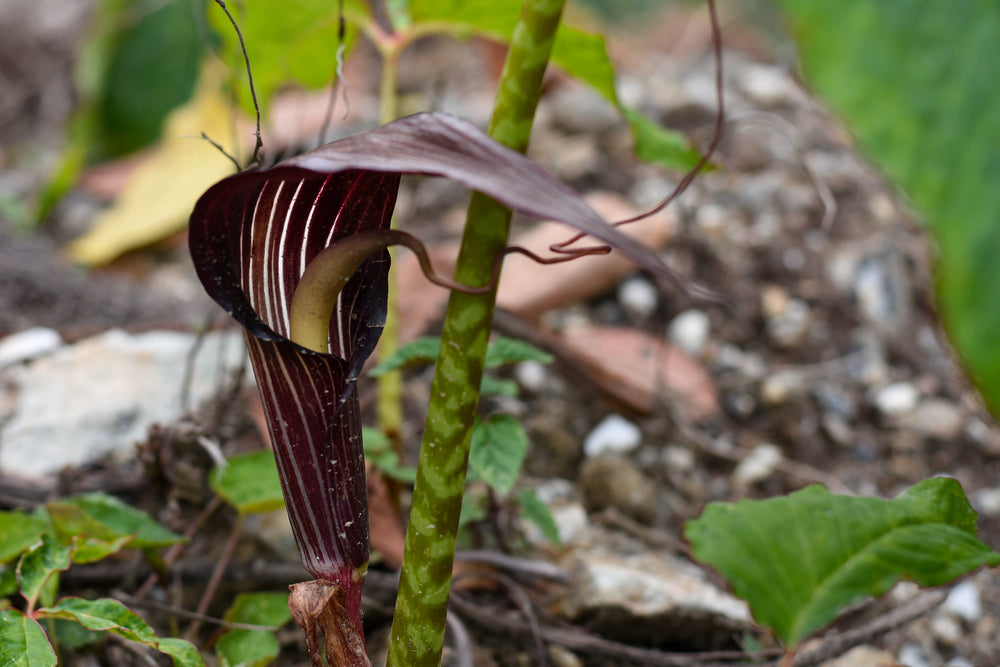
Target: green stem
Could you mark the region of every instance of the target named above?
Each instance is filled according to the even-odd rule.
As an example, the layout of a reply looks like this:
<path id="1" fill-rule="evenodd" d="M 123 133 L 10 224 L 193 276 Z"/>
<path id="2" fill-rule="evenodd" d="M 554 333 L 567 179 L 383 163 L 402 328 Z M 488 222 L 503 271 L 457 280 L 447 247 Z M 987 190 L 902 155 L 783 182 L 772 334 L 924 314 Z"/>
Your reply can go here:
<path id="1" fill-rule="evenodd" d="M 388 667 L 432 667 L 440 664 L 452 570 L 472 430 L 495 301 L 495 289 L 481 296 L 454 292 L 450 296 L 420 454 L 406 538 L 404 558 L 388 656 Z M 545 70 L 565 0 L 525 0 L 503 71 L 489 130 L 494 139 L 517 150 L 526 151 Z M 454 278 L 467 285 L 486 285 L 490 280 L 494 258 L 507 244 L 511 212 L 490 199 L 474 192 L 470 205 Z"/>

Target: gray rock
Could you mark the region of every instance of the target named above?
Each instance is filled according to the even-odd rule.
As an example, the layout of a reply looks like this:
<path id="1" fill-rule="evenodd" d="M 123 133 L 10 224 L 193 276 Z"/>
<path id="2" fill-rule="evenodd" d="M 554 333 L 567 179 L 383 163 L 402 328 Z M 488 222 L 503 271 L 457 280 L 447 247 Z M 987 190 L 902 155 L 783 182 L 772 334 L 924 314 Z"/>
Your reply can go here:
<path id="1" fill-rule="evenodd" d="M 905 415 L 898 420 L 898 426 L 919 434 L 944 440 L 952 440 L 959 437 L 965 427 L 965 415 L 963 410 L 958 406 L 948 401 L 940 399 L 927 399 L 920 402 L 918 407 L 910 413 Z"/>
<path id="2" fill-rule="evenodd" d="M 573 555 L 571 593 L 564 610 L 571 619 L 586 623 L 590 629 L 600 634 L 620 641 L 662 645 L 672 641 L 687 640 L 695 636 L 708 641 L 750 628 L 751 619 L 745 603 L 722 591 L 709 582 L 698 568 L 666 552 L 648 552 L 631 555 L 577 552 Z"/>
<path id="3" fill-rule="evenodd" d="M 910 413 L 917 407 L 920 397 L 920 392 L 916 386 L 908 382 L 898 382 L 889 385 L 877 391 L 873 400 L 875 406 L 882 415 L 889 417 L 898 417 Z"/>
<path id="4" fill-rule="evenodd" d="M 932 667 L 930 660 L 923 648 L 917 644 L 908 642 L 901 646 L 897 657 L 898 662 L 904 667 Z"/>
<path id="5" fill-rule="evenodd" d="M 63 342 L 59 333 L 51 329 L 43 327 L 34 327 L 6 337 L 0 340 L 0 368 L 29 360 L 59 347 Z"/>
<path id="6" fill-rule="evenodd" d="M 784 457 L 779 447 L 770 443 L 764 443 L 755 447 L 737 466 L 733 474 L 734 484 L 738 487 L 746 487 L 764 480 L 774 474 Z"/>
<path id="7" fill-rule="evenodd" d="M 974 579 L 966 579 L 955 586 L 948 595 L 942 606 L 942 610 L 958 618 L 971 625 L 976 623 L 983 617 L 983 611 L 979 586 Z"/>
<path id="8" fill-rule="evenodd" d="M 15 401 L 12 416 L 0 428 L 0 469 L 5 474 L 32 479 L 44 478 L 67 466 L 81 465 L 107 455 L 128 453 L 145 435 L 150 424 L 174 421 L 183 414 L 182 395 L 188 380 L 187 394 L 192 407 L 214 395 L 232 373 L 244 363 L 245 350 L 241 335 L 235 331 L 208 333 L 187 377 L 188 359 L 197 338 L 192 334 L 162 331 L 133 335 L 115 329 L 102 334 L 58 349 L 31 362 L 3 370 L 2 380 L 14 387 Z"/>

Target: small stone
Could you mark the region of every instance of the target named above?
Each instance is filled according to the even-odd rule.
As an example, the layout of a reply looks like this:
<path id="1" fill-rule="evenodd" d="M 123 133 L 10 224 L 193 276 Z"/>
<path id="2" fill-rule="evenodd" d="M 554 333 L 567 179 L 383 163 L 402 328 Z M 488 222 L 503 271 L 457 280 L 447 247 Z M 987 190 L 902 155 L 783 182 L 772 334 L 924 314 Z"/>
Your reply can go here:
<path id="1" fill-rule="evenodd" d="M 797 373 L 789 371 L 780 371 L 765 378 L 760 386 L 759 396 L 762 403 L 769 406 L 774 406 L 786 403 L 792 398 L 800 393 L 803 389 L 801 376 Z"/>
<path id="2" fill-rule="evenodd" d="M 962 582 L 955 586 L 948 595 L 943 604 L 942 609 L 971 625 L 979 621 L 983 614 L 979 586 L 971 579 Z"/>
<path id="3" fill-rule="evenodd" d="M 764 443 L 755 447 L 737 466 L 733 474 L 734 482 L 737 486 L 746 487 L 766 479 L 773 474 L 783 459 L 783 455 L 779 447 L 770 443 Z"/>
<path id="4" fill-rule="evenodd" d="M 0 368 L 26 361 L 59 347 L 62 343 L 61 336 L 54 330 L 42 327 L 36 327 L 10 335 L 0 340 Z"/>
<path id="5" fill-rule="evenodd" d="M 543 392 L 547 387 L 550 375 L 546 365 L 538 361 L 530 360 L 518 363 L 515 367 L 514 372 L 515 378 L 519 385 L 527 391 L 538 394 Z"/>
<path id="6" fill-rule="evenodd" d="M 915 385 L 907 382 L 899 382 L 888 385 L 877 392 L 874 399 L 875 406 L 882 415 L 889 417 L 898 417 L 910 413 L 917 407 L 919 400 L 919 391 Z"/>
<path id="7" fill-rule="evenodd" d="M 643 523 L 650 523 L 655 516 L 657 495 L 655 484 L 630 460 L 621 456 L 608 454 L 598 457 L 585 460 L 580 468 L 579 482 L 584 501 L 588 509 L 596 511 L 612 507 Z"/>
<path id="8" fill-rule="evenodd" d="M 573 619 L 586 619 L 589 629 L 603 636 L 625 642 L 662 644 L 695 636 L 709 644 L 715 639 L 724 639 L 749 628 L 750 616 L 745 603 L 724 592 L 709 582 L 701 570 L 667 552 L 647 552 L 631 555 L 578 552 L 574 556 L 570 598 L 566 601 L 565 612 Z"/>
<path id="9" fill-rule="evenodd" d="M 931 667 L 930 661 L 922 647 L 916 644 L 908 642 L 901 646 L 897 657 L 898 663 L 904 667 Z"/>
<path id="10" fill-rule="evenodd" d="M 659 300 L 659 295 L 656 289 L 649 281 L 642 278 L 631 278 L 622 283 L 617 292 L 618 300 L 622 307 L 627 313 L 640 320 L 645 320 L 655 313 Z"/>
<path id="11" fill-rule="evenodd" d="M 1000 489 L 994 488 L 986 488 L 976 491 L 972 498 L 973 505 L 979 514 L 985 517 L 993 517 L 1000 516 Z"/>
<path id="12" fill-rule="evenodd" d="M 584 439 L 583 450 L 586 457 L 593 458 L 607 452 L 625 452 L 633 450 L 638 447 L 641 442 L 642 436 L 641 430 L 637 426 L 620 415 L 612 414 L 603 419 Z"/>
<path id="13" fill-rule="evenodd" d="M 583 667 L 583 663 L 580 658 L 567 648 L 557 644 L 549 644 L 547 651 L 549 659 L 553 667 Z"/>
<path id="14" fill-rule="evenodd" d="M 843 655 L 833 660 L 822 663 L 822 667 L 897 667 L 896 659 L 890 654 L 873 646 L 862 645 L 854 648 Z"/>
<path id="15" fill-rule="evenodd" d="M 765 107 L 771 107 L 791 102 L 797 91 L 796 86 L 786 73 L 776 67 L 753 63 L 747 63 L 742 68 L 742 72 L 738 80 L 741 88 L 752 100 Z"/>
<path id="16" fill-rule="evenodd" d="M 945 665 L 945 667 L 975 667 L 971 661 L 964 657 L 960 656 L 957 656 L 950 659 Z"/>
<path id="17" fill-rule="evenodd" d="M 566 546 L 582 545 L 588 541 L 590 533 L 590 522 L 586 510 L 579 502 L 562 500 L 551 503 L 547 502 L 561 545 Z M 545 536 L 537 525 L 523 518 L 519 522 L 521 532 L 525 539 L 531 544 L 541 547 L 552 546 L 549 538 Z"/>
<path id="18" fill-rule="evenodd" d="M 949 648 L 955 646 L 960 639 L 964 636 L 963 630 L 958 620 L 951 616 L 940 614 L 934 616 L 930 623 L 930 630 L 936 642 L 941 646 Z"/>
<path id="19" fill-rule="evenodd" d="M 663 463 L 671 470 L 676 472 L 685 473 L 691 472 L 695 466 L 695 458 L 693 453 L 690 449 L 677 445 L 669 445 L 664 448 L 662 455 Z"/>
<path id="20" fill-rule="evenodd" d="M 673 318 L 668 327 L 668 338 L 690 356 L 700 358 L 709 339 L 710 327 L 710 321 L 708 315 L 701 311 L 692 309 L 681 312 Z"/>
<path id="21" fill-rule="evenodd" d="M 961 408 L 951 402 L 940 399 L 929 399 L 920 402 L 919 407 L 899 420 L 899 426 L 919 434 L 943 440 L 955 440 L 963 430 L 965 420 L 965 416 Z"/>

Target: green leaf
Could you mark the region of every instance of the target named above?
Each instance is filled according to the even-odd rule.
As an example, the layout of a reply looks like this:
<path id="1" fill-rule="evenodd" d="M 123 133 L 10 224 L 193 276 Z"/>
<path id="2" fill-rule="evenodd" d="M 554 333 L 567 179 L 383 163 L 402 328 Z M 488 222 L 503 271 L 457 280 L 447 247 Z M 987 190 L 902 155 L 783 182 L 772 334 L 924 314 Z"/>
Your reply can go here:
<path id="1" fill-rule="evenodd" d="M 284 504 L 277 468 L 272 452 L 266 448 L 230 458 L 224 468 L 218 467 L 213 470 L 209 480 L 211 488 L 233 506 L 241 514 L 263 513 L 283 508 Z"/>
<path id="2" fill-rule="evenodd" d="M 416 481 L 416 468 L 401 465 L 399 458 L 391 443 L 382 433 L 375 429 L 362 427 L 362 435 L 365 458 L 376 468 L 389 477 L 405 483 L 412 484 Z"/>
<path id="3" fill-rule="evenodd" d="M 487 368 L 494 368 L 513 363 L 525 361 L 535 361 L 546 364 L 551 363 L 553 359 L 551 355 L 526 342 L 505 337 L 498 337 L 489 343 L 484 363 Z"/>
<path id="4" fill-rule="evenodd" d="M 129 506 L 116 498 L 105 493 L 97 492 L 50 502 L 46 507 L 56 531 L 63 543 L 68 545 L 75 537 L 82 536 L 111 543 L 124 536 L 131 536 L 126 545 L 131 548 L 148 549 L 172 545 L 184 541 L 182 536 L 162 526 L 144 512 Z"/>
<path id="5" fill-rule="evenodd" d="M 561 544 L 558 527 L 547 504 L 542 501 L 532 489 L 524 489 L 518 493 L 517 498 L 522 516 L 536 526 L 551 543 L 557 546 Z"/>
<path id="6" fill-rule="evenodd" d="M 473 430 L 469 461 L 469 465 L 485 483 L 502 496 L 509 494 L 519 474 L 528 448 L 528 437 L 519 421 L 514 417 L 507 415 L 496 415 L 485 421 L 477 419 Z"/>
<path id="7" fill-rule="evenodd" d="M 194 88 L 204 47 L 189 0 L 139 0 L 128 5 L 125 11 L 114 13 L 109 20 L 126 27 L 113 35 L 104 54 L 106 58 L 97 105 L 96 116 L 107 148 L 114 154 L 124 154 L 153 142 L 160 134 L 162 123 L 168 112 L 188 99 Z"/>
<path id="8" fill-rule="evenodd" d="M 871 156 L 909 194 L 917 210 L 925 216 L 939 243 L 938 286 L 942 311 L 949 333 L 968 363 L 994 412 L 1000 411 L 1000 355 L 996 354 L 996 333 L 1000 328 L 1000 233 L 1000 202 L 995 185 L 1000 181 L 1000 89 L 1000 6 L 992 0 L 972 0 L 954 3 L 919 0 L 819 2 L 808 0 L 781 0 L 798 43 L 807 80 L 826 99 Z"/>
<path id="9" fill-rule="evenodd" d="M 7 565 L 0 565 L 0 598 L 6 598 L 18 592 L 19 586 L 17 579 L 16 566 L 9 564 Z"/>
<path id="10" fill-rule="evenodd" d="M 44 535 L 39 543 L 24 554 L 17 568 L 17 577 L 21 592 L 31 605 L 35 603 L 50 584 L 50 581 L 57 581 L 57 573 L 69 568 L 71 561 L 71 552 L 54 538 L 48 535 Z"/>
<path id="11" fill-rule="evenodd" d="M 26 616 L 18 610 L 8 608 L 0 611 L 0 665 L 7 667 L 54 667 L 57 663 L 57 657 L 42 628 L 35 620 Z"/>
<path id="12" fill-rule="evenodd" d="M 109 540 L 84 535 L 75 537 L 72 546 L 72 560 L 77 563 L 84 564 L 98 561 L 122 550 L 132 541 L 132 535 L 125 535 Z"/>
<path id="13" fill-rule="evenodd" d="M 36 613 L 37 618 L 56 618 L 75 621 L 87 630 L 111 632 L 124 638 L 141 643 L 169 655 L 177 667 L 198 667 L 204 664 L 197 650 L 190 643 L 180 639 L 172 638 L 159 639 L 151 627 L 140 617 L 116 600 L 106 598 L 96 599 L 86 599 L 74 597 L 62 598 L 55 606 L 39 609 Z"/>
<path id="14" fill-rule="evenodd" d="M 506 379 L 498 378 L 488 375 L 484 375 L 481 381 L 480 391 L 480 395 L 487 395 L 516 397 L 519 392 L 519 385 L 515 381 Z"/>
<path id="15" fill-rule="evenodd" d="M 398 349 L 386 359 L 382 360 L 370 373 L 374 378 L 393 371 L 416 366 L 436 363 L 440 348 L 440 337 L 420 337 Z"/>
<path id="16" fill-rule="evenodd" d="M 836 496 L 817 484 L 785 497 L 761 501 L 744 500 L 734 504 L 714 503 L 707 507 L 701 517 L 686 524 L 685 534 L 696 557 L 721 571 L 738 595 L 748 602 L 757 621 L 772 628 L 789 647 L 793 647 L 810 633 L 828 624 L 843 608 L 868 596 L 882 595 L 902 577 L 927 587 L 943 584 L 984 564 L 998 565 L 1000 556 L 976 539 L 975 514 L 956 480 L 935 477 L 915 485 L 892 502 L 876 498 Z"/>
<path id="17" fill-rule="evenodd" d="M 336 55 L 339 44 L 339 20 L 336 3 L 325 0 L 287 0 L 283 2 L 268 0 L 244 0 L 240 3 L 230 3 L 230 9 L 242 32 L 251 65 L 256 92 L 262 111 L 266 111 L 273 94 L 291 81 L 308 88 L 322 87 L 333 79 L 336 69 Z M 239 74 L 240 82 L 237 93 L 242 107 L 252 113 L 253 107 L 246 79 L 243 56 L 236 33 L 226 16 L 215 3 L 208 3 L 208 21 L 222 43 L 220 51 Z M 345 49 L 349 50 L 356 37 L 356 24 L 369 22 L 366 5 L 358 0 L 345 0 L 345 16 L 351 19 L 346 26 Z"/>
<path id="18" fill-rule="evenodd" d="M 33 516 L 17 511 L 0 512 L 0 564 L 7 563 L 19 555 L 37 542 L 48 527 L 48 522 L 42 518 Z"/>
<path id="19" fill-rule="evenodd" d="M 249 667 L 263 667 L 276 657 L 280 650 L 280 646 L 273 632 L 261 630 L 233 629 L 226 632 L 218 641 L 216 649 L 221 665 L 228 667 L 242 666 Z M 267 592 L 240 594 L 225 615 L 226 621 L 271 626 L 276 630 L 291 620 L 287 593 Z"/>
<path id="20" fill-rule="evenodd" d="M 564 23 L 559 27 L 551 55 L 551 61 L 572 76 L 587 84 L 626 116 L 632 129 L 636 154 L 642 159 L 677 169 L 689 169 L 699 161 L 699 154 L 688 147 L 685 139 L 679 134 L 662 127 L 635 111 L 621 105 L 615 90 L 615 72 L 608 56 L 605 41 L 602 36 L 580 30 Z M 495 40 L 508 42 L 520 11 L 521 0 L 410 0 L 411 17 L 417 22 L 439 23 L 442 28 L 449 27 L 453 33 L 472 32 Z"/>

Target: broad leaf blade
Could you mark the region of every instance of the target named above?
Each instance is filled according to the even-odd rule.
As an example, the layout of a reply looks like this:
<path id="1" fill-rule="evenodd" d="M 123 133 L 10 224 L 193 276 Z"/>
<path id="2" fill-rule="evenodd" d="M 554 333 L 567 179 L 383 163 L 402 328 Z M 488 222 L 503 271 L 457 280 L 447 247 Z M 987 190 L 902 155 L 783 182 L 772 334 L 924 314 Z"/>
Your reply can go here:
<path id="1" fill-rule="evenodd" d="M 64 543 L 68 543 L 76 536 L 90 536 L 110 542 L 129 535 L 128 547 L 146 549 L 168 546 L 184 541 L 184 537 L 164 527 L 144 512 L 129 506 L 116 498 L 104 493 L 97 492 L 50 502 L 47 508 L 57 532 Z"/>
<path id="2" fill-rule="evenodd" d="M 509 494 L 520 472 L 529 443 L 526 433 L 518 420 L 511 415 L 498 415 L 484 421 L 477 420 L 472 436 L 469 459 L 469 465 L 485 483 L 502 496 Z"/>
<path id="3" fill-rule="evenodd" d="M 419 365 L 427 365 L 435 363 L 438 357 L 440 349 L 440 337 L 420 337 L 400 348 L 387 358 L 379 362 L 377 366 L 370 371 L 370 375 L 377 377 L 396 370 Z"/>
<path id="4" fill-rule="evenodd" d="M 71 551 L 46 534 L 40 543 L 24 554 L 17 568 L 17 577 L 21 592 L 32 606 L 49 586 L 51 581 L 61 572 L 69 568 L 71 561 Z M 54 597 L 54 593 L 50 589 L 46 597 Z"/>
<path id="5" fill-rule="evenodd" d="M 216 651 L 223 666 L 263 667 L 276 657 L 280 650 L 280 646 L 273 632 L 262 630 L 234 629 L 226 632 L 219 640 L 216 646 Z M 271 626 L 276 630 L 291 620 L 287 593 L 258 592 L 239 595 L 225 615 L 226 621 L 266 626 Z"/>
<path id="6" fill-rule="evenodd" d="M 552 355 L 545 352 L 524 341 L 503 337 L 498 337 L 489 343 L 484 364 L 488 368 L 495 368 L 508 364 L 526 361 L 534 361 L 545 364 L 551 363 L 553 359 Z"/>
<path id="7" fill-rule="evenodd" d="M 264 449 L 237 456 L 229 457 L 226 467 L 216 467 L 210 477 L 210 487 L 242 514 L 260 513 L 282 509 L 284 504 L 280 482 L 273 454 L 268 449 Z"/>
<path id="8" fill-rule="evenodd" d="M 48 527 L 47 523 L 44 519 L 17 511 L 0 512 L 0 564 L 7 563 L 37 542 Z"/>
<path id="9" fill-rule="evenodd" d="M 56 667 L 58 660 L 45 634 L 38 622 L 15 609 L 0 609 L 0 665 L 7 667 Z"/>
<path id="10" fill-rule="evenodd" d="M 1000 355 L 996 355 L 996 333 L 1000 327 L 1000 262 L 1000 202 L 995 185 L 1000 181 L 1000 93 L 1000 4 L 987 0 L 952 3 L 918 0 L 821 2 L 782 0 L 800 49 L 807 79 L 828 101 L 868 153 L 908 193 L 917 209 L 925 216 L 939 243 L 938 284 L 942 312 L 950 334 L 968 363 L 994 412 L 1000 409 Z"/>
<path id="11" fill-rule="evenodd" d="M 830 622 L 846 606 L 868 596 L 880 596 L 902 577 L 926 586 L 940 585 L 982 565 L 1000 563 L 1000 556 L 975 538 L 975 514 L 956 481 L 936 477 L 917 484 L 896 500 L 837 496 L 816 485 L 782 498 L 759 501 L 745 500 L 734 504 L 712 503 L 700 517 L 686 524 L 685 533 L 697 558 L 715 567 L 728 579 L 736 593 L 748 602 L 757 621 L 773 628 L 786 645 L 793 647 L 810 633 Z"/>

